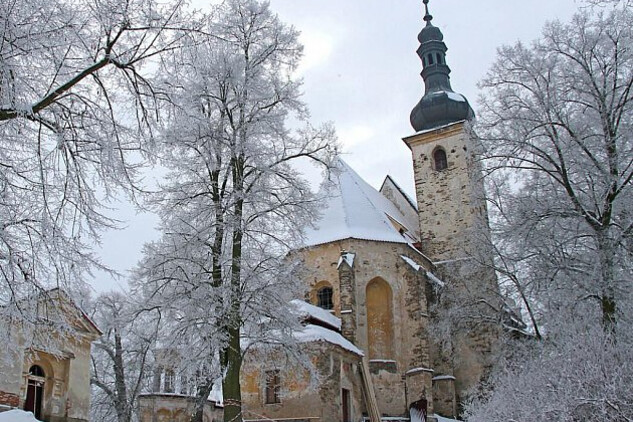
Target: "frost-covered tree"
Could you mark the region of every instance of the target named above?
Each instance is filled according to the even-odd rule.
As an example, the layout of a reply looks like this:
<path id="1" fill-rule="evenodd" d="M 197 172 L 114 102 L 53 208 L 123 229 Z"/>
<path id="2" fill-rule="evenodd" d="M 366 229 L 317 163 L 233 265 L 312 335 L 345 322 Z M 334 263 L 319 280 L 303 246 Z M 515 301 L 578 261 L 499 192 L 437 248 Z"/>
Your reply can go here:
<path id="1" fill-rule="evenodd" d="M 332 166 L 336 148 L 331 127 L 313 128 L 306 123 L 307 112 L 300 98 L 300 83 L 292 77 L 302 52 L 296 31 L 280 22 L 267 3 L 255 0 L 227 0 L 214 9 L 203 31 L 191 35 L 188 47 L 162 63 L 161 80 L 167 118 L 161 136 L 161 162 L 170 172 L 154 202 L 161 219 L 162 239 L 146 246 L 145 256 L 139 267 L 137 284 L 150 306 L 159 306 L 165 315 L 175 348 L 184 342 L 193 365 L 211 370 L 219 364 L 217 375 L 222 377 L 225 422 L 241 420 L 240 371 L 245 345 L 281 342 L 295 322 L 287 301 L 299 293 L 293 262 L 284 259 L 300 238 L 302 228 L 312 222 L 315 212 L 315 198 L 308 183 L 294 165 L 298 160 L 312 161 L 327 170 Z M 192 420 L 201 421 L 203 406 L 212 387 L 213 376 L 206 375 L 206 385 L 198 386 L 198 404 Z"/>
<path id="2" fill-rule="evenodd" d="M 140 156 L 151 134 L 147 117 L 152 103 L 153 91 L 146 78 L 145 65 L 176 46 L 181 35 L 182 1 L 128 0 L 7 0 L 0 6 L 0 221 L 0 318 L 22 326 L 27 332 L 37 320 L 36 307 L 30 298 L 40 298 L 50 287 L 60 287 L 72 293 L 89 270 L 101 265 L 90 250 L 101 230 L 115 225 L 115 221 L 105 216 L 101 204 L 111 196 L 115 187 L 133 188 Z M 39 338 L 39 343 L 47 343 L 50 338 Z"/>
<path id="3" fill-rule="evenodd" d="M 528 47 L 522 44 L 500 48 L 498 59 L 481 85 L 484 92 L 478 132 L 485 147 L 496 270 L 506 291 L 518 300 L 534 331 L 536 338 L 511 341 L 506 349 L 507 357 L 498 363 L 485 394 L 467 408 L 468 421 L 492 421 L 585 420 L 620 421 L 633 420 L 632 398 L 627 387 L 633 378 L 633 369 L 630 364 L 632 300 L 633 174 L 633 11 L 623 2 L 612 2 L 616 7 L 584 7 L 568 25 L 557 21 L 547 24 L 541 38 Z"/>
<path id="4" fill-rule="evenodd" d="M 633 232 L 633 88 L 632 11 L 625 7 L 606 13 L 586 9 L 567 24 L 554 22 L 547 25 L 542 38 L 529 47 L 522 44 L 500 48 L 498 59 L 481 85 L 484 93 L 478 131 L 486 147 L 488 171 L 494 182 L 490 193 L 500 267 L 508 274 L 519 278 L 513 281 L 540 314 L 587 300 L 600 308 L 605 329 L 614 331 L 618 316 L 618 298 L 631 288 L 631 239 Z"/>
<path id="5" fill-rule="evenodd" d="M 92 346 L 92 363 L 91 382 L 93 390 L 91 401 L 91 414 L 93 419 L 105 422 L 130 422 L 136 419 L 137 401 L 139 394 L 147 390 L 150 382 L 151 369 L 154 359 L 153 353 L 158 343 L 159 324 L 160 320 L 158 313 L 139 313 L 140 306 L 121 293 L 112 292 L 98 296 L 92 303 L 92 318 L 104 333 Z"/>

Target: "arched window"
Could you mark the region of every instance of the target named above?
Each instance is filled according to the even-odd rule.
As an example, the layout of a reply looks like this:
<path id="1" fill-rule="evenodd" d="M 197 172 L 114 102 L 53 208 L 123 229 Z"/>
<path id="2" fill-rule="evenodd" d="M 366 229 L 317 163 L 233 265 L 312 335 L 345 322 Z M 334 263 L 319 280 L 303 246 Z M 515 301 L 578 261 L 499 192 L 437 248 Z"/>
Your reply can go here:
<path id="1" fill-rule="evenodd" d="M 433 65 L 434 64 L 434 60 L 433 55 L 431 52 L 428 56 L 428 59 L 429 65 Z"/>
<path id="2" fill-rule="evenodd" d="M 327 286 L 320 288 L 317 292 L 317 306 L 323 309 L 332 310 L 334 306 L 333 301 L 333 291 L 332 287 Z"/>
<path id="3" fill-rule="evenodd" d="M 41 419 L 42 412 L 45 381 L 41 378 L 45 377 L 45 371 L 38 365 L 32 365 L 29 370 L 29 375 L 27 385 L 27 393 L 23 408 L 25 411 L 32 412 L 37 419 Z"/>
<path id="4" fill-rule="evenodd" d="M 438 64 L 442 64 L 442 57 L 440 53 L 436 53 L 437 62 Z"/>
<path id="5" fill-rule="evenodd" d="M 366 286 L 367 326 L 368 333 L 369 355 L 370 359 L 393 359 L 394 355 L 393 348 L 394 339 L 393 328 L 392 295 L 392 291 L 388 283 L 384 280 L 380 278 L 375 278 Z"/>
<path id="6" fill-rule="evenodd" d="M 434 168 L 437 171 L 441 171 L 447 169 L 448 165 L 446 153 L 443 148 L 438 148 L 433 152 Z"/>
<path id="7" fill-rule="evenodd" d="M 40 377 L 45 377 L 45 373 L 43 369 L 39 366 L 37 365 L 33 365 L 29 370 L 29 375 Z"/>

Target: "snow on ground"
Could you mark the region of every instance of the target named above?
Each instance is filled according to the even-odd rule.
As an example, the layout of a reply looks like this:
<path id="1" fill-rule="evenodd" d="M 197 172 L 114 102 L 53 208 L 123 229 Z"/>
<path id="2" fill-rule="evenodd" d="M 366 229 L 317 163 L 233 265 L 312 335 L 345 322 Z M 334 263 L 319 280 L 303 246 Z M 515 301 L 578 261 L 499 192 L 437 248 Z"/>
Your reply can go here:
<path id="1" fill-rule="evenodd" d="M 413 422 L 425 422 L 425 418 L 423 412 L 420 410 L 413 408 L 411 409 L 410 410 L 410 421 Z"/>
<path id="2" fill-rule="evenodd" d="M 302 300 L 292 300 L 291 303 L 298 311 L 298 315 L 305 317 L 309 317 L 322 322 L 328 325 L 337 330 L 341 330 L 341 319 L 333 315 L 328 311 L 321 308 L 308 303 Z"/>
<path id="3" fill-rule="evenodd" d="M 0 422 L 38 422 L 38 421 L 31 412 L 26 412 L 18 409 L 15 409 L 0 413 Z"/>
<path id="4" fill-rule="evenodd" d="M 461 421 L 454 419 L 447 418 L 440 416 L 436 414 L 435 417 L 437 418 L 438 422 L 461 422 Z"/>

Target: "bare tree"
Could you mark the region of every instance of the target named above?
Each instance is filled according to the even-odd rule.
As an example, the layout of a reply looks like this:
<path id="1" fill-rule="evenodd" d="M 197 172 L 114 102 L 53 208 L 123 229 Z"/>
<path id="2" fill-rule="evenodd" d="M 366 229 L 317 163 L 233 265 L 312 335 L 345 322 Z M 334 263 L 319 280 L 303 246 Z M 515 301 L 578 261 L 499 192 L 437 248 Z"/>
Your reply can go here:
<path id="1" fill-rule="evenodd" d="M 134 420 L 139 394 L 147 390 L 149 386 L 149 376 L 153 361 L 153 351 L 158 343 L 159 321 L 158 315 L 137 312 L 139 305 L 132 302 L 121 293 L 113 292 L 98 297 L 93 304 L 93 319 L 100 326 L 104 333 L 102 337 L 93 344 L 91 382 L 93 389 L 91 405 L 93 419 L 103 421 L 130 422 Z"/>
<path id="2" fill-rule="evenodd" d="M 302 159 L 315 162 L 327 169 L 331 168 L 336 150 L 330 126 L 316 129 L 304 124 L 307 114 L 300 97 L 300 84 L 292 78 L 302 50 L 297 40 L 297 32 L 281 23 L 269 9 L 268 3 L 255 0 L 228 0 L 215 9 L 204 31 L 211 36 L 197 34 L 190 37 L 189 47 L 162 64 L 166 108 L 169 116 L 163 131 L 161 161 L 170 171 L 167 181 L 155 202 L 162 221 L 163 239 L 148 245 L 138 273 L 138 284 L 151 305 L 157 304 L 169 317 L 174 339 L 188 338 L 190 355 L 200 356 L 195 363 L 212 368 L 218 360 L 223 392 L 225 421 L 241 420 L 240 370 L 244 351 L 243 336 L 252 344 L 262 340 L 278 342 L 296 322 L 289 309 L 289 299 L 298 294 L 297 278 L 292 276 L 293 264 L 284 260 L 288 251 L 297 245 L 303 227 L 314 219 L 315 195 L 292 163 Z M 203 408 L 214 377 L 207 377 L 208 385 L 198 390 L 198 406 L 192 420 L 201 422 Z M 290 130 L 289 121 L 301 129 Z"/>
<path id="3" fill-rule="evenodd" d="M 176 48 L 182 32 L 182 1 L 124 0 L 69 1 L 63 0 L 8 0 L 3 2 L 0 12 L 0 221 L 0 317 L 21 324 L 24 331 L 38 321 L 30 297 L 37 297 L 51 287 L 60 287 L 72 292 L 90 269 L 102 266 L 90 250 L 102 229 L 115 226 L 116 222 L 103 214 L 103 201 L 111 197 L 114 187 L 126 187 L 132 193 L 146 141 L 152 136 L 148 118 L 154 93 L 146 78 L 146 66 L 163 54 Z"/>

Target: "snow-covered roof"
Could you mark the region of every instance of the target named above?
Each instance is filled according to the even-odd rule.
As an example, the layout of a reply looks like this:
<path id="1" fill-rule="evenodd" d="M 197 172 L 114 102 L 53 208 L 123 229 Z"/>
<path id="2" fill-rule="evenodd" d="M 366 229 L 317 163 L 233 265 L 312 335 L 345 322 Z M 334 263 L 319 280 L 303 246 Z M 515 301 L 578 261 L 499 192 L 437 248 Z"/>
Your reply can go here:
<path id="1" fill-rule="evenodd" d="M 360 356 L 364 356 L 363 352 L 340 334 L 334 331 L 321 326 L 309 324 L 302 328 L 302 330 L 295 332 L 294 337 L 300 342 L 325 342 L 336 345 Z"/>
<path id="2" fill-rule="evenodd" d="M 416 262 L 412 259 L 404 255 L 401 255 L 401 257 L 410 267 L 416 271 L 419 271 L 422 266 Z"/>
<path id="3" fill-rule="evenodd" d="M 313 246 L 350 238 L 408 244 L 416 241 L 412 236 L 415 232 L 413 227 L 407 227 L 407 219 L 392 202 L 366 182 L 347 164 L 343 160 L 339 160 L 339 173 L 333 176 L 333 181 L 328 190 L 320 193 L 327 198 L 322 208 L 323 213 L 319 221 L 315 224 L 315 228 L 307 228 L 305 246 Z M 390 220 L 390 217 L 409 230 L 404 235 L 399 233 Z"/>
<path id="4" fill-rule="evenodd" d="M 440 288 L 445 286 L 446 283 L 433 274 L 432 272 L 428 271 L 427 270 L 426 274 L 429 280 L 438 287 Z"/>
<path id="5" fill-rule="evenodd" d="M 337 269 L 339 269 L 343 262 L 347 263 L 350 268 L 353 268 L 356 254 L 347 252 L 346 253 L 342 253 L 337 264 Z"/>
<path id="6" fill-rule="evenodd" d="M 299 315 L 303 317 L 307 317 L 311 319 L 319 321 L 339 331 L 341 330 L 341 319 L 333 315 L 328 311 L 321 308 L 308 303 L 302 300 L 292 300 L 291 303 L 297 310 Z"/>
<path id="7" fill-rule="evenodd" d="M 0 413 L 0 422 L 38 422 L 38 421 L 31 412 L 26 412 L 18 409 L 15 409 Z"/>

